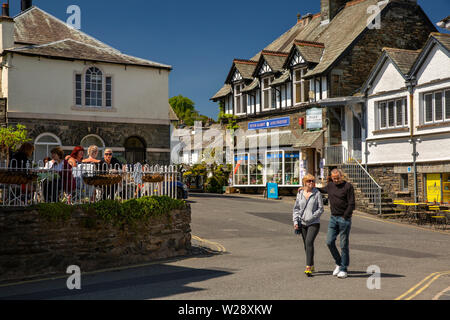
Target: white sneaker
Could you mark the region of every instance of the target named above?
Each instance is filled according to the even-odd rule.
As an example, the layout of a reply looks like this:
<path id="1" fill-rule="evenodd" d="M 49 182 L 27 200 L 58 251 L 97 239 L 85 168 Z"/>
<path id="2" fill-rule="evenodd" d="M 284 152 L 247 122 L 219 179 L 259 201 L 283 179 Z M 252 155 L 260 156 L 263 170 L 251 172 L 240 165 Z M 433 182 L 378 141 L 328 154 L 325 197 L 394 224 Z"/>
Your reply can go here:
<path id="1" fill-rule="evenodd" d="M 338 278 L 343 279 L 347 278 L 347 272 L 343 271 L 340 271 L 337 276 Z"/>
<path id="2" fill-rule="evenodd" d="M 340 266 L 335 265 L 337 266 L 336 267 L 333 273 L 333 276 L 337 276 L 340 272 Z"/>

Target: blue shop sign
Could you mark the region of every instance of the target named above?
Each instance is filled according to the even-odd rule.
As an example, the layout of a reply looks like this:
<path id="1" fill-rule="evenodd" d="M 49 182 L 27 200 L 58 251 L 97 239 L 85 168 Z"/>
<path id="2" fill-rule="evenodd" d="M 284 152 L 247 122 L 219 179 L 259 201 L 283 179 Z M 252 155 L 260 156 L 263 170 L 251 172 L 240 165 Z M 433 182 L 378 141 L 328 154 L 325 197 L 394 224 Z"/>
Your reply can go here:
<path id="1" fill-rule="evenodd" d="M 286 117 L 284 118 L 280 118 L 276 119 L 253 122 L 252 122 L 248 124 L 248 130 L 254 130 L 265 129 L 281 127 L 285 127 L 290 125 L 290 117 Z"/>

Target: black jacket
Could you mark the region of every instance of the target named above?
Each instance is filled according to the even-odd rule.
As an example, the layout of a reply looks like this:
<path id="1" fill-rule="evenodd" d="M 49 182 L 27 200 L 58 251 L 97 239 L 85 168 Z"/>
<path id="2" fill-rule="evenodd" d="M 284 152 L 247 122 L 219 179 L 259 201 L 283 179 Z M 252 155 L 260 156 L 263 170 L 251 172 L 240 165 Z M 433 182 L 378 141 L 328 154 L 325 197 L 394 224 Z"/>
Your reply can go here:
<path id="1" fill-rule="evenodd" d="M 328 194 L 331 210 L 331 214 L 335 216 L 342 216 L 346 219 L 350 219 L 355 209 L 355 197 L 354 190 L 353 186 L 349 183 L 344 181 L 341 185 L 337 185 L 333 182 L 331 182 L 324 188 L 317 188 L 321 193 Z"/>
<path id="2" fill-rule="evenodd" d="M 27 166 L 27 162 L 29 162 L 29 161 L 26 154 L 22 152 L 17 152 L 13 154 L 13 155 L 10 162 L 10 167 L 17 168 L 26 168 Z"/>

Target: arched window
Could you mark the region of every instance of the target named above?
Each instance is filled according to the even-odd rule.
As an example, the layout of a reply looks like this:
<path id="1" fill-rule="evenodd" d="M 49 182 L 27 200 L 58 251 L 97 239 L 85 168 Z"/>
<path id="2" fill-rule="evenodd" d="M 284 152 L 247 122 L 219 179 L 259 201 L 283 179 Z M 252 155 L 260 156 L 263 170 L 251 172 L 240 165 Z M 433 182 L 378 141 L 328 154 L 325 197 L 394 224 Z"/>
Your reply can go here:
<path id="1" fill-rule="evenodd" d="M 89 158 L 87 151 L 90 146 L 95 145 L 98 147 L 98 154 L 97 159 L 99 160 L 103 158 L 103 153 L 105 149 L 105 144 L 103 140 L 98 136 L 93 134 L 91 135 L 85 136 L 81 141 L 81 146 L 86 150 L 85 154 L 85 158 Z"/>
<path id="2" fill-rule="evenodd" d="M 131 137 L 126 140 L 125 145 L 125 157 L 128 164 L 135 164 L 138 162 L 142 164 L 146 159 L 146 147 L 144 141 L 137 137 Z"/>
<path id="3" fill-rule="evenodd" d="M 55 135 L 51 133 L 43 133 L 36 138 L 34 143 L 35 147 L 33 158 L 34 162 L 43 161 L 43 159 L 47 157 L 51 157 L 50 151 L 54 148 L 62 145 L 60 139 Z"/>
<path id="4" fill-rule="evenodd" d="M 85 77 L 85 105 L 88 106 L 103 107 L 103 75 L 99 68 L 94 67 L 90 67 L 86 72 Z"/>
<path id="5" fill-rule="evenodd" d="M 74 98 L 75 107 L 104 108 L 112 108 L 113 104 L 113 94 L 112 90 L 113 84 L 112 75 L 105 74 L 97 67 L 92 66 L 87 68 L 84 73 L 75 73 Z"/>

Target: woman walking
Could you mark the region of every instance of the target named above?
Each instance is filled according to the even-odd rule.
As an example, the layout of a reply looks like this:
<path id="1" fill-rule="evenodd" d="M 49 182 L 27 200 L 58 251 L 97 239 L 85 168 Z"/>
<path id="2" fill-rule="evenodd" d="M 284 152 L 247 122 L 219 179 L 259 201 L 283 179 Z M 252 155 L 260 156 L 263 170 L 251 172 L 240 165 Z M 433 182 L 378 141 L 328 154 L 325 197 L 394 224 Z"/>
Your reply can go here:
<path id="1" fill-rule="evenodd" d="M 306 255 L 306 267 L 305 274 L 308 276 L 312 276 L 312 272 L 314 272 L 314 242 L 320 230 L 320 218 L 324 211 L 322 196 L 320 192 L 315 187 L 315 177 L 309 173 L 303 179 L 303 190 L 299 190 L 293 212 L 293 221 L 296 234 L 301 234 L 303 239 Z"/>

